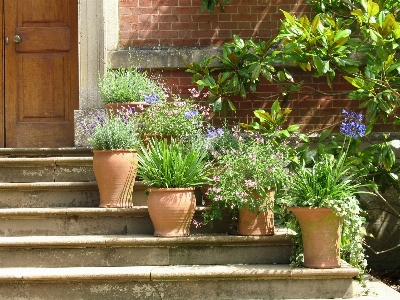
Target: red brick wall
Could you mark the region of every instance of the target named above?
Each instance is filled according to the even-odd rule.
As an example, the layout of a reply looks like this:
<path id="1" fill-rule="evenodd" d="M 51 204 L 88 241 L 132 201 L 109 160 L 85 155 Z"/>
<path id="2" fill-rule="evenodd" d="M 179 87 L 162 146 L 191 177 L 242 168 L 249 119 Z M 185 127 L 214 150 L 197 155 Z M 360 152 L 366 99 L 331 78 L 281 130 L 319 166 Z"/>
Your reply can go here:
<path id="1" fill-rule="evenodd" d="M 305 4 L 305 0 L 234 0 L 225 7 L 225 12 L 221 12 L 217 7 L 211 16 L 208 12 L 200 13 L 201 0 L 120 0 L 120 48 L 125 49 L 137 47 L 143 48 L 150 47 L 208 46 L 212 45 L 216 46 L 232 40 L 233 33 L 245 38 L 252 36 L 257 38 L 268 39 L 277 32 L 282 17 L 281 9 L 299 15 L 307 14 L 310 18 L 310 6 Z M 290 99 L 287 106 L 294 110 L 290 116 L 291 123 L 301 124 L 304 131 L 313 132 L 341 121 L 341 112 L 343 108 L 352 108 L 358 111 L 359 101 L 349 100 L 343 91 L 350 89 L 349 84 L 342 79 L 338 79 L 334 85 L 335 95 L 318 94 L 309 89 L 304 90 Z M 236 101 L 237 114 L 229 113 L 229 118 L 237 117 L 243 123 L 252 118 L 254 109 L 262 108 L 269 110 L 272 103 L 277 97 L 276 92 L 279 88 L 276 84 L 264 83 L 259 87 L 257 95 L 249 95 L 247 100 Z M 188 95 L 188 89 L 194 87 L 191 82 L 191 74 L 180 70 L 164 70 L 159 72 L 173 92 L 178 93 L 184 96 Z M 325 78 L 313 78 L 310 73 L 298 71 L 296 77 L 305 82 L 314 89 L 321 89 L 326 92 L 332 92 L 325 82 Z M 388 125 L 381 125 L 374 128 L 378 131 L 394 131 L 393 127 Z"/>

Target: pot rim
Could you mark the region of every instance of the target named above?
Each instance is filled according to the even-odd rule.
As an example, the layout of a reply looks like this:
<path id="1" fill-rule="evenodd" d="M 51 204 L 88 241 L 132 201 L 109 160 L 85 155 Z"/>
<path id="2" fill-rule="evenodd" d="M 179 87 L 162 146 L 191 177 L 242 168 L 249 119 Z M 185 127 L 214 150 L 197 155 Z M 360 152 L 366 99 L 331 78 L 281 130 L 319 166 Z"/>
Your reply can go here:
<path id="1" fill-rule="evenodd" d="M 160 192 L 177 192 L 184 191 L 182 192 L 189 191 L 194 191 L 195 189 L 194 187 L 184 188 L 157 188 L 151 187 L 146 190 L 150 193 L 151 192 L 155 193 Z"/>

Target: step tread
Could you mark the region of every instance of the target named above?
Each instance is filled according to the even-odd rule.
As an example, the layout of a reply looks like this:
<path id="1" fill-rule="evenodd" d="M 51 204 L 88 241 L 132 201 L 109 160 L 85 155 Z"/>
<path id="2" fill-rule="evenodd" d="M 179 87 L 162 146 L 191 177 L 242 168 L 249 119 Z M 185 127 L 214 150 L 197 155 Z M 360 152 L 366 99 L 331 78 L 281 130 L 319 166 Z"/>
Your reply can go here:
<path id="1" fill-rule="evenodd" d="M 122 235 L 105 235 L 101 236 L 95 235 L 67 236 L 32 236 L 10 237 L 0 237 L 0 249 L 9 248 L 18 248 L 22 247 L 37 248 L 57 247 L 59 248 L 82 247 L 102 246 L 107 247 L 151 247 L 158 246 L 163 247 L 185 245 L 216 245 L 255 245 L 268 244 L 272 245 L 281 244 L 291 244 L 292 232 L 284 227 L 275 229 L 275 235 L 269 236 L 241 236 L 221 234 L 216 233 L 210 234 L 193 234 L 187 237 L 174 237 L 164 238 L 146 234 Z"/>
<path id="2" fill-rule="evenodd" d="M 344 263 L 341 268 L 331 269 L 322 269 L 292 268 L 288 265 L 192 265 L 170 266 L 136 266 L 114 267 L 81 267 L 59 268 L 0 268 L 0 282 L 31 281 L 47 281 L 51 282 L 58 281 L 92 281 L 96 280 L 135 281 L 187 281 L 210 280 L 222 280 L 226 279 L 233 280 L 243 279 L 252 280 L 300 279 L 309 279 L 352 278 L 358 274 L 358 270 Z"/>
<path id="3" fill-rule="evenodd" d="M 22 167 L 53 166 L 57 165 L 62 166 L 66 166 L 70 165 L 77 166 L 93 166 L 93 157 L 39 157 L 35 158 L 30 156 L 29 158 L 25 157 L 6 158 L 0 157 L 0 167 Z"/>
<path id="4" fill-rule="evenodd" d="M 98 189 L 98 185 L 96 181 L 72 181 L 70 182 L 30 182 L 10 183 L 6 183 L 0 182 L 0 191 L 3 190 L 44 190 L 65 189 L 69 189 L 73 188 L 75 189 L 79 188 L 88 189 Z M 148 187 L 144 183 L 140 181 L 136 181 L 134 186 L 134 190 L 144 190 Z"/>
<path id="5" fill-rule="evenodd" d="M 93 156 L 92 150 L 91 148 L 77 147 L 65 147 L 63 148 L 0 148 L 0 157 L 38 157 L 59 156 Z"/>

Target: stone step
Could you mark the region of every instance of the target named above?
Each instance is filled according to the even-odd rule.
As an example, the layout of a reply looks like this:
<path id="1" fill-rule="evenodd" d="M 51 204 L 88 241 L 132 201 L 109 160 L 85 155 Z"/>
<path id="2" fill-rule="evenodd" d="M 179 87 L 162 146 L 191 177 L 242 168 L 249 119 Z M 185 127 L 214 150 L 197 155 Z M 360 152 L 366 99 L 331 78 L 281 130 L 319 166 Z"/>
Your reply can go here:
<path id="1" fill-rule="evenodd" d="M 354 296 L 355 284 L 353 278 L 359 271 L 346 265 L 340 268 L 323 270 L 319 269 L 291 268 L 287 265 L 260 264 L 256 265 L 191 265 L 176 266 L 145 266 L 101 267 L 89 268 L 85 267 L 67 268 L 0 268 L 0 295 L 7 295 L 7 299 L 56 299 L 60 300 L 67 299 L 180 299 L 284 299 L 303 298 L 307 299 L 318 298 L 350 298 Z"/>
<path id="2" fill-rule="evenodd" d="M 7 182 L 11 183 L 16 182 L 68 182 L 73 181 L 77 182 L 82 181 L 95 181 L 95 178 L 93 170 L 93 157 L 56 157 L 22 158 L 18 157 L 16 158 L 0 158 L 0 182 Z"/>
<path id="3" fill-rule="evenodd" d="M 60 236 L 69 235 L 115 235 L 138 234 L 153 234 L 154 228 L 150 219 L 147 206 L 135 206 L 130 208 L 73 208 L 69 207 L 39 208 L 6 208 L 0 209 L 0 236 L 34 236 L 43 235 L 47 236 L 52 235 Z M 192 233 L 219 232 L 229 232 L 229 221 L 225 220 L 216 223 L 214 227 L 204 226 L 198 228 L 192 223 L 191 230 Z M 196 208 L 194 219 L 200 221 L 202 211 L 208 208 L 200 206 Z"/>
<path id="4" fill-rule="evenodd" d="M 100 200 L 97 182 L 35 182 L 33 183 L 0 183 L 0 208 L 29 208 L 52 207 L 98 207 Z M 147 206 L 147 196 L 144 191 L 147 187 L 140 181 L 136 181 L 132 197 L 132 206 Z"/>
<path id="5" fill-rule="evenodd" d="M 32 157 L 30 158 L 39 157 L 86 157 L 92 157 L 93 155 L 91 148 L 77 147 L 65 147 L 63 148 L 0 148 L 0 157 L 6 158 L 27 157 Z"/>
<path id="6" fill-rule="evenodd" d="M 287 229 L 280 228 L 274 236 L 240 236 L 220 234 L 193 234 L 187 237 L 180 237 L 162 238 L 151 235 L 105 236 L 39 236 L 17 237 L 0 237 L 0 268 L 25 267 L 49 268 L 58 267 L 102 267 L 111 266 L 115 267 L 128 265 L 133 266 L 151 265 L 156 266 L 166 265 L 245 264 L 289 264 L 292 248 L 291 237 Z"/>

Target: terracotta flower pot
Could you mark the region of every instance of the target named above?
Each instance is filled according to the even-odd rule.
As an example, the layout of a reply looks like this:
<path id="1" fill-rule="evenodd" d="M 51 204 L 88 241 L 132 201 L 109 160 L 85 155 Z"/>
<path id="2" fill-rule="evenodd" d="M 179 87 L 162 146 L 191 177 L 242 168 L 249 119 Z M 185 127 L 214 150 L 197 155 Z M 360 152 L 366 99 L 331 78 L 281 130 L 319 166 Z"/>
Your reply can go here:
<path id="1" fill-rule="evenodd" d="M 268 209 L 267 211 L 259 213 L 257 217 L 257 211 L 250 211 L 246 204 L 239 212 L 238 233 L 241 235 L 250 235 L 248 236 L 257 235 L 274 235 L 274 214 L 272 210 Z M 273 203 L 275 191 L 273 189 L 267 193 L 267 198 L 265 202 L 264 201 L 264 206 L 273 206 Z"/>
<path id="2" fill-rule="evenodd" d="M 294 213 L 300 224 L 304 249 L 304 267 L 313 268 L 337 268 L 341 266 L 340 253 L 340 245 L 342 225 L 344 217 L 339 217 L 329 208 L 315 208 L 291 207 L 287 209 Z"/>
<path id="3" fill-rule="evenodd" d="M 128 107 L 135 110 L 135 112 L 140 112 L 144 111 L 144 109 L 150 105 L 145 102 L 127 102 L 123 103 L 109 103 L 104 105 L 104 108 L 109 109 L 107 110 L 113 111 L 114 114 L 117 114 L 117 110 L 121 110 L 123 106 L 123 108 L 128 109 Z"/>
<path id="4" fill-rule="evenodd" d="M 148 198 L 148 210 L 155 229 L 154 234 L 156 236 L 170 237 L 183 236 L 188 236 L 190 233 L 190 225 L 192 221 L 196 205 L 196 201 L 194 193 L 194 188 L 148 188 L 149 195 Z"/>
<path id="5" fill-rule="evenodd" d="M 132 194 L 137 171 L 137 153 L 133 150 L 93 150 L 94 155 L 93 160 L 93 167 L 100 194 L 100 203 L 99 207 L 128 207 L 132 206 Z"/>

